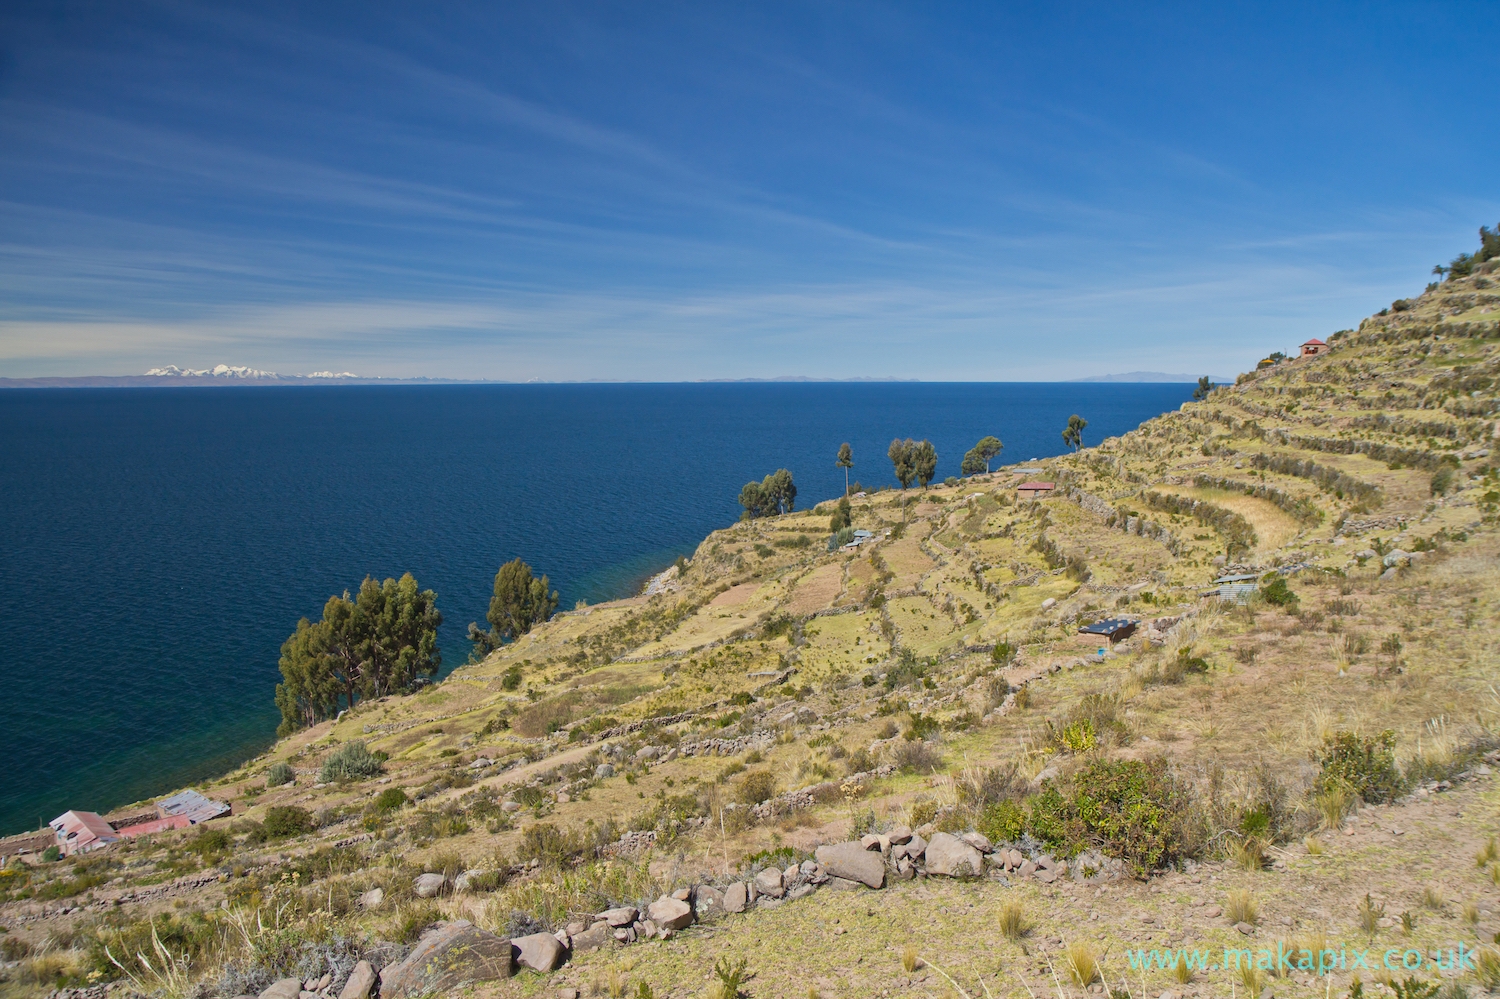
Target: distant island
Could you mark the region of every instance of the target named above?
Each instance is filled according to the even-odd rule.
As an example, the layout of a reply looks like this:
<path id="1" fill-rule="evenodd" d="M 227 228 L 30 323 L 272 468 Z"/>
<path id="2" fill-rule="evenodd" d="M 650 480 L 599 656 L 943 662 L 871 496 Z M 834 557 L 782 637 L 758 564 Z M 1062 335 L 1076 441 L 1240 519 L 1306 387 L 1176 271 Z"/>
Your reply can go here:
<path id="1" fill-rule="evenodd" d="M 182 368 L 172 365 L 151 368 L 141 375 L 105 375 L 20 378 L 0 378 L 0 388 L 93 388 L 116 387 L 174 387 L 308 385 L 427 384 L 461 384 L 469 381 L 457 379 L 363 377 L 351 372 L 318 371 L 307 374 L 282 374 L 250 367 L 219 364 L 211 368 L 200 369 Z"/>
<path id="2" fill-rule="evenodd" d="M 1196 382 L 1200 376 L 1177 373 L 1169 373 L 1149 371 L 1135 371 L 1123 373 L 1101 375 L 1071 379 L 1067 381 L 1091 383 L 1189 383 Z M 1213 384 L 1232 384 L 1235 378 L 1220 376 L 1208 376 Z"/>

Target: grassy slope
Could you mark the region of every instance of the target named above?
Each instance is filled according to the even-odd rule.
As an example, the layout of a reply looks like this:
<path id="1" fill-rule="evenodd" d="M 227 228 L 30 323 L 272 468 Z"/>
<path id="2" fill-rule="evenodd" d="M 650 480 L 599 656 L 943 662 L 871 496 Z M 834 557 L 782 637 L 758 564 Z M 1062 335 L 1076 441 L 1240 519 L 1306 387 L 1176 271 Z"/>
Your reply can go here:
<path id="1" fill-rule="evenodd" d="M 1086 692 L 1118 697 L 1126 735 L 1103 751 L 1128 757 L 1163 753 L 1198 781 L 1219 764 L 1237 793 L 1262 763 L 1304 788 L 1316 749 L 1331 731 L 1396 731 L 1400 756 L 1440 762 L 1500 710 L 1495 686 L 1500 538 L 1481 513 L 1494 459 L 1463 457 L 1492 443 L 1500 343 L 1492 313 L 1500 295 L 1471 277 L 1335 338 L 1329 356 L 1268 369 L 1091 449 L 1044 463 L 1048 476 L 1117 510 L 1150 518 L 1177 538 L 1173 546 L 1107 525 L 1097 501 L 1016 504 L 1008 471 L 913 497 L 886 491 L 855 502 L 855 526 L 903 534 L 852 554 L 823 552 L 826 519 L 804 514 L 728 527 L 706 538 L 682 576 L 680 592 L 572 611 L 418 696 L 386 698 L 283 741 L 268 755 L 205 789 L 235 799 L 236 814 L 259 820 L 270 805 L 295 804 L 347 821 L 272 850 L 244 846 L 220 863 L 252 869 L 361 832 L 360 810 L 386 785 L 424 791 L 421 809 L 396 813 L 358 853 L 359 863 L 320 882 L 339 923 L 389 937 L 402 915 L 349 911 L 348 898 L 376 881 L 400 895 L 409 872 L 442 862 L 484 868 L 526 854 L 520 838 L 538 820 L 575 832 L 611 820 L 623 831 L 662 820 L 664 802 L 686 793 L 716 804 L 734 795 L 724 756 L 687 757 L 594 780 L 600 744 L 557 725 L 597 729 L 687 713 L 665 731 L 623 735 L 626 746 L 721 737 L 754 740 L 782 791 L 844 774 L 848 751 L 890 752 L 881 735 L 883 687 L 861 681 L 887 672 L 895 645 L 938 660 L 929 679 L 890 695 L 944 722 L 939 770 L 874 781 L 857 807 L 887 821 L 953 802 L 955 772 L 1016 761 L 1026 773 L 1077 762 L 1048 746 L 1045 722 L 1065 716 Z M 1048 987 L 1048 940 L 1095 938 L 1115 956 L 1132 939 L 1228 941 L 1231 931 L 1192 901 L 1220 904 L 1230 886 L 1252 888 L 1264 911 L 1262 941 L 1315 929 L 1354 940 L 1354 901 L 1368 891 L 1415 912 L 1422 887 L 1441 884 L 1449 907 L 1420 917 L 1417 946 L 1474 938 L 1459 906 L 1497 898 L 1473 852 L 1497 825 L 1500 797 L 1487 783 L 1397 809 L 1371 809 L 1316 857 L 1295 841 L 1278 849 L 1287 870 L 1250 874 L 1222 864 L 1104 889 L 921 882 L 877 895 L 831 894 L 619 954 L 591 955 L 562 974 L 570 981 L 649 980 L 660 994 L 697 994 L 716 955 L 743 952 L 757 975 L 751 994 L 870 995 L 946 987 L 928 970 L 903 973 L 894 952 L 910 941 L 951 972 L 1005 974 L 999 990 Z M 721 833 L 686 828 L 650 866 L 661 882 L 718 875 L 756 851 L 784 845 L 800 851 L 847 834 L 852 808 L 834 802 Z M 1259 605 L 1229 610 L 1199 596 L 1225 547 L 1221 533 L 1196 519 L 1147 509 L 1142 491 L 1199 499 L 1242 516 L 1257 538 L 1244 560 L 1257 571 L 1306 561 L 1316 567 L 1291 577 L 1301 615 Z M 332 745 L 359 737 L 390 754 L 390 783 L 256 790 L 274 760 L 309 770 Z M 1192 612 L 1160 648 L 1134 638 L 1101 663 L 1084 663 L 1076 622 L 1116 612 L 1163 618 Z M 139 881 L 194 867 L 167 835 L 107 860 L 108 874 L 126 879 L 92 895 L 120 894 Z M 1024 647 L 1008 678 L 1028 683 L 1030 706 L 980 721 L 993 668 L 981 647 L 1002 638 Z M 1378 501 L 1322 490 L 1306 478 L 1254 470 L 1256 455 L 1304 459 L 1380 488 Z M 503 930 L 510 909 L 536 887 L 446 899 L 441 909 Z M 1437 546 L 1425 562 L 1382 582 L 1378 562 L 1354 557 L 1377 538 L 1409 549 L 1424 538 Z M 1150 684 L 1150 672 L 1183 646 L 1207 657 L 1212 671 L 1179 685 Z M 997 906 L 1019 896 L 1040 925 L 1023 950 L 994 931 Z M 1364 442 L 1415 453 L 1403 463 L 1295 446 L 1311 439 Z M 540 803 L 507 821 L 472 803 L 488 788 L 498 800 L 530 782 Z M 1409 465 L 1451 454 L 1462 466 L 1449 496 L 1431 495 L 1432 470 Z M 15 926 L 29 940 L 95 918 L 87 912 Z M 1043 535 L 1086 572 L 1052 569 L 1035 543 Z M 217 906 L 225 885 L 183 890 L 187 906 Z M 548 984 L 525 976 L 489 991 L 529 994 Z M 160 899 L 120 907 L 140 914 L 174 904 Z M 1391 633 L 1403 640 L 1397 657 L 1375 651 Z M 1188 989 L 1227 991 L 1222 972 Z M 503 676 L 519 664 L 522 687 L 506 691 Z M 1345 521 L 1385 525 L 1339 536 Z M 9 923 L 31 903 L 11 903 L 0 914 Z M 32 989 L 19 969 L 7 989 Z M 799 706 L 817 718 L 783 719 Z M 471 771 L 481 756 L 501 764 Z"/>

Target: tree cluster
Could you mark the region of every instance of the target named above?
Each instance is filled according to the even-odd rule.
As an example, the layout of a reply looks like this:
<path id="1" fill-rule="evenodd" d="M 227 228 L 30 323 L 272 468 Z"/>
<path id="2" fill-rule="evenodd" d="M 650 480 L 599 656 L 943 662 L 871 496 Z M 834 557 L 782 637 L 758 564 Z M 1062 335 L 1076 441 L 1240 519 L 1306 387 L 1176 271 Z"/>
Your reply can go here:
<path id="1" fill-rule="evenodd" d="M 835 510 L 830 519 L 830 531 L 835 534 L 846 528 L 852 527 L 852 508 L 847 496 L 841 498 Z"/>
<path id="2" fill-rule="evenodd" d="M 1479 232 L 1481 245 L 1476 253 L 1460 253 L 1447 266 L 1437 265 L 1433 268 L 1433 273 L 1444 279 L 1464 278 L 1471 275 L 1478 265 L 1500 256 L 1500 223 L 1493 229 L 1481 225 Z"/>
<path id="3" fill-rule="evenodd" d="M 295 631 L 282 645 L 279 665 L 284 681 L 276 686 L 275 701 L 282 714 L 281 735 L 336 715 L 341 708 L 354 706 L 358 698 L 378 697 L 411 689 L 418 679 L 438 673 L 442 657 L 436 643 L 437 629 L 442 619 L 433 590 L 422 590 L 409 572 L 397 580 L 388 578 L 379 583 L 367 576 L 353 600 L 346 594 L 328 598 L 321 621 L 299 620 Z"/>
<path id="4" fill-rule="evenodd" d="M 739 493 L 739 503 L 744 509 L 742 519 L 751 519 L 793 512 L 797 490 L 791 474 L 785 469 L 769 474 L 759 483 L 752 481 L 745 484 Z"/>
<path id="5" fill-rule="evenodd" d="M 967 476 L 988 473 L 990 469 L 990 462 L 1003 450 L 1003 444 L 998 438 L 988 435 L 979 440 L 964 456 L 961 466 L 961 474 Z"/>
<path id="6" fill-rule="evenodd" d="M 1198 380 L 1197 386 L 1194 391 L 1192 397 L 1194 401 L 1201 401 L 1206 399 L 1214 387 L 1211 379 L 1207 376 L 1201 376 Z"/>
<path id="7" fill-rule="evenodd" d="M 929 440 L 916 441 L 909 439 L 893 439 L 888 449 L 888 456 L 892 462 L 895 474 L 903 489 L 908 488 L 913 481 L 919 481 L 922 487 L 926 488 L 935 476 L 938 457 L 935 448 Z"/>
<path id="8" fill-rule="evenodd" d="M 518 557 L 501 566 L 494 580 L 493 593 L 486 618 L 491 627 L 487 632 L 471 621 L 468 631 L 468 639 L 475 644 L 473 658 L 477 661 L 501 646 L 505 640 L 518 638 L 549 619 L 556 611 L 560 595 L 549 587 L 549 579 L 545 574 L 538 579 L 529 565 Z"/>

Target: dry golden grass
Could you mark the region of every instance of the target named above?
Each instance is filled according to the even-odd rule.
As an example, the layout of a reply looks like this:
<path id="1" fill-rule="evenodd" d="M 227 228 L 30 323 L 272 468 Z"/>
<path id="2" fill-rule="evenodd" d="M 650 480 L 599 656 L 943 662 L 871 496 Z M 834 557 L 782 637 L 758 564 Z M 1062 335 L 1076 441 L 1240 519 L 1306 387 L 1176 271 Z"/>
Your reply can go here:
<path id="1" fill-rule="evenodd" d="M 1253 925 L 1259 923 L 1259 911 L 1258 906 L 1251 893 L 1244 889 L 1235 889 L 1228 893 L 1224 910 L 1225 917 L 1231 924 L 1242 923 Z"/>
<path id="2" fill-rule="evenodd" d="M 1088 941 L 1076 940 L 1065 945 L 1064 952 L 1064 965 L 1070 979 L 1078 986 L 1085 987 L 1100 979 L 1099 952 L 1094 944 Z"/>

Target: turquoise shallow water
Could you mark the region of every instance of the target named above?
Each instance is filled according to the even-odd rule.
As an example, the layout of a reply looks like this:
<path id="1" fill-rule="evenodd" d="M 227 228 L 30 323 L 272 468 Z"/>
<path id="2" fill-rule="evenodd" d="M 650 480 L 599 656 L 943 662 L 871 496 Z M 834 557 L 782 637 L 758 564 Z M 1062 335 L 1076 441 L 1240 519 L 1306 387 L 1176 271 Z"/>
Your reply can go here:
<path id="1" fill-rule="evenodd" d="M 1125 431 L 1189 398 L 1190 384 L 775 384 L 418 386 L 7 391 L 0 394 L 0 699 L 7 774 L 0 784 L 0 831 L 25 830 L 71 807 L 103 811 L 230 768 L 269 744 L 279 717 L 272 704 L 279 645 L 302 615 L 316 617 L 328 594 L 408 570 L 440 597 L 443 654 L 449 667 L 465 660 L 467 622 L 483 619 L 496 566 L 518 554 L 552 579 L 565 605 L 622 596 L 736 515 L 741 484 L 782 466 L 792 470 L 804 505 L 840 494 L 844 478 L 833 462 L 840 441 L 853 442 L 856 478 L 868 485 L 894 482 L 884 448 L 894 436 L 930 437 L 940 453 L 939 478 L 957 473 L 963 452 L 986 432 L 1004 439 L 1006 463 L 1059 453 L 1066 417 L 1076 411 L 1090 420 L 1086 444 Z"/>

